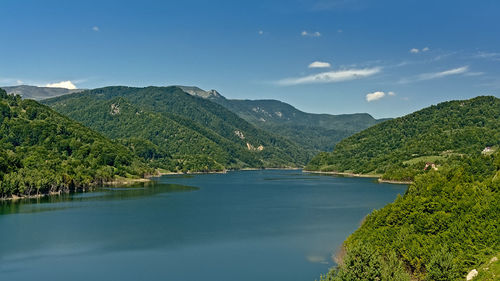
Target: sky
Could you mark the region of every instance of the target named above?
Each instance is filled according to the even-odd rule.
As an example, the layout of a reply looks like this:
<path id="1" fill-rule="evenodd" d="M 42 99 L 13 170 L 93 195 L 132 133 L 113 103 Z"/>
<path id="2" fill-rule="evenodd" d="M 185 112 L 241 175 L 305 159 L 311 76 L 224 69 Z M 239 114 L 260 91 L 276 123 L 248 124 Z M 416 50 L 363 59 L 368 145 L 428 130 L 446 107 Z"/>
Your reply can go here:
<path id="1" fill-rule="evenodd" d="M 193 85 L 207 90 L 215 89 L 227 98 L 242 99 L 279 99 L 307 112 L 338 114 L 366 112 L 377 118 L 401 116 L 430 105 L 449 100 L 470 98 L 480 95 L 500 95 L 500 1 L 492 0 L 461 1 L 365 0 L 206 1 L 196 0 L 170 1 L 105 1 L 52 1 L 0 0 L 0 86 L 25 84 L 43 86 L 93 88 L 114 85 L 140 86 Z"/>

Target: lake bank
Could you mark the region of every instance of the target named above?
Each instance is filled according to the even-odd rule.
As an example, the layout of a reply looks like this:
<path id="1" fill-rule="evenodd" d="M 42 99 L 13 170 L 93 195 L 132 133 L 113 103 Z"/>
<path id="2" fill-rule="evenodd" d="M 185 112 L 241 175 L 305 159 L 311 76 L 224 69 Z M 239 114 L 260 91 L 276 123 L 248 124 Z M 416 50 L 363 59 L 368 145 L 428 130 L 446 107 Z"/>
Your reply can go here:
<path id="1" fill-rule="evenodd" d="M 43 193 L 26 195 L 16 194 L 9 197 L 4 197 L 0 198 L 0 201 L 14 201 L 26 199 L 32 199 L 41 198 L 49 196 L 58 196 L 62 194 L 66 194 L 83 191 L 84 192 L 91 191 L 101 186 L 126 187 L 136 184 L 143 183 L 147 183 L 152 181 L 152 178 L 158 178 L 167 175 L 192 175 L 215 174 L 225 174 L 229 172 L 240 171 L 276 170 L 301 170 L 301 168 L 244 168 L 240 169 L 232 170 L 212 171 L 200 172 L 193 171 L 181 172 L 173 172 L 158 169 L 156 173 L 142 177 L 144 178 L 134 178 L 116 177 L 112 180 L 100 183 L 97 183 L 72 189 L 60 190 L 56 192 L 51 191 L 47 193 Z"/>
<path id="2" fill-rule="evenodd" d="M 315 171 L 303 170 L 303 172 L 308 173 L 316 174 L 335 175 L 347 177 L 366 178 L 372 178 L 376 179 L 379 183 L 400 184 L 408 185 L 414 183 L 411 181 L 405 181 L 389 180 L 381 179 L 382 174 L 362 174 L 346 172 L 322 171 Z"/>

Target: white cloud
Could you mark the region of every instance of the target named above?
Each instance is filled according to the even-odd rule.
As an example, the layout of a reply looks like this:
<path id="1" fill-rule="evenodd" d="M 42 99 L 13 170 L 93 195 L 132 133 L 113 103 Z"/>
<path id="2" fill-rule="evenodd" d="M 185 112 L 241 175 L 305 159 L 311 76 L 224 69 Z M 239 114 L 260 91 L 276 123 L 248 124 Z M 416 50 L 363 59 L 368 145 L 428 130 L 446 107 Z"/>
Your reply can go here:
<path id="1" fill-rule="evenodd" d="M 77 89 L 75 85 L 70 81 L 69 80 L 67 81 L 63 81 L 55 83 L 49 83 L 45 85 L 45 87 L 56 88 L 76 89 Z"/>
<path id="2" fill-rule="evenodd" d="M 17 85 L 22 85 L 24 82 L 21 80 L 16 80 Z"/>
<path id="3" fill-rule="evenodd" d="M 483 72 L 468 72 L 463 74 L 465 75 L 463 76 L 480 76 L 486 74 Z"/>
<path id="4" fill-rule="evenodd" d="M 487 59 L 494 61 L 500 61 L 500 53 L 488 52 L 480 52 L 473 56 L 474 58 Z"/>
<path id="5" fill-rule="evenodd" d="M 430 48 L 429 47 L 425 47 L 421 49 L 415 48 L 410 49 L 410 51 L 409 52 L 413 54 L 416 54 L 422 52 L 426 52 L 430 50 Z"/>
<path id="6" fill-rule="evenodd" d="M 380 91 L 375 91 L 377 92 L 369 93 L 366 96 L 366 101 L 368 102 L 375 101 L 381 99 L 387 95 L 384 92 Z"/>
<path id="7" fill-rule="evenodd" d="M 464 67 L 460 67 L 443 71 L 439 72 L 425 73 L 412 77 L 408 78 L 404 78 L 399 81 L 400 84 L 404 84 L 413 82 L 443 78 L 448 76 L 464 74 L 463 75 L 473 76 L 476 75 L 480 75 L 483 73 L 474 73 L 474 75 L 468 75 L 468 66 L 462 66 Z"/>
<path id="8" fill-rule="evenodd" d="M 440 78 L 452 75 L 456 75 L 466 73 L 468 70 L 468 66 L 464 66 L 462 67 L 456 68 L 440 72 L 428 73 L 426 73 L 419 75 L 419 80 L 428 80 Z"/>
<path id="9" fill-rule="evenodd" d="M 488 58 L 499 57 L 500 55 L 500 53 L 483 52 L 481 52 L 477 53 L 474 57 L 479 58 Z"/>
<path id="10" fill-rule="evenodd" d="M 376 101 L 388 96 L 396 96 L 396 93 L 390 91 L 386 93 L 382 91 L 375 91 L 377 92 L 369 93 L 366 96 L 366 101 L 369 102 Z"/>
<path id="11" fill-rule="evenodd" d="M 377 74 L 382 70 L 379 66 L 374 68 L 356 69 L 350 69 L 334 71 L 324 72 L 316 74 L 301 77 L 293 78 L 287 78 L 277 81 L 277 84 L 286 86 L 303 84 L 322 83 L 333 83 L 363 78 L 371 76 Z"/>
<path id="12" fill-rule="evenodd" d="M 93 26 L 92 29 L 93 31 L 98 32 L 100 31 L 100 28 L 97 26 Z"/>
<path id="13" fill-rule="evenodd" d="M 263 35 L 264 33 L 264 31 L 263 30 L 259 30 L 258 33 L 259 35 Z"/>
<path id="14" fill-rule="evenodd" d="M 331 67 L 330 63 L 326 62 L 316 61 L 313 62 L 307 67 L 312 68 L 327 68 Z"/>
<path id="15" fill-rule="evenodd" d="M 320 37 L 321 35 L 321 33 L 317 31 L 315 32 L 302 31 L 301 34 L 302 36 L 307 37 Z"/>

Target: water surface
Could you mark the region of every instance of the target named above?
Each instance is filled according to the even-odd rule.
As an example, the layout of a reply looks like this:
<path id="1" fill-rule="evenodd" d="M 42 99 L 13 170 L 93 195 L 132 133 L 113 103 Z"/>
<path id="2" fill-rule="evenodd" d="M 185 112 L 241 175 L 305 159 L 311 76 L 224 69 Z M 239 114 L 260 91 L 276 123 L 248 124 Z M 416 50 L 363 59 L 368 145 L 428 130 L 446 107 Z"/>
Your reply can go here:
<path id="1" fill-rule="evenodd" d="M 346 237 L 356 229 L 364 216 L 373 210 L 393 201 L 398 193 L 403 194 L 407 186 L 375 183 L 372 179 L 324 176 L 284 170 L 248 171 L 190 176 L 163 176 L 150 185 L 128 188 L 104 188 L 96 192 L 75 194 L 14 203 L 0 203 L 0 280 L 157 280 L 190 281 L 208 280 L 275 281 L 313 280 L 334 265 L 331 256 Z"/>

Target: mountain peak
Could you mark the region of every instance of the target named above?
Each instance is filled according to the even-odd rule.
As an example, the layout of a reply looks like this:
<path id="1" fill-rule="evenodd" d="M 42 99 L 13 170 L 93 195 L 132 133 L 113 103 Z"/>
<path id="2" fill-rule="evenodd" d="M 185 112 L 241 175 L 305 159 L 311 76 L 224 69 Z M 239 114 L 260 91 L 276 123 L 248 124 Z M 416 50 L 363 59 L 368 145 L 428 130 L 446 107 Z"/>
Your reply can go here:
<path id="1" fill-rule="evenodd" d="M 180 85 L 176 87 L 178 87 L 183 91 L 193 96 L 200 97 L 206 99 L 211 99 L 222 98 L 222 94 L 221 96 L 220 93 L 213 89 L 212 90 L 206 91 L 198 87 L 194 86 L 180 86 Z"/>

